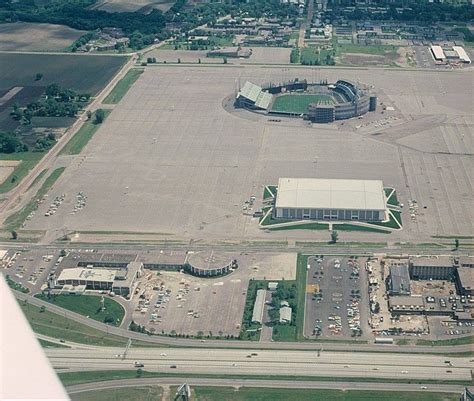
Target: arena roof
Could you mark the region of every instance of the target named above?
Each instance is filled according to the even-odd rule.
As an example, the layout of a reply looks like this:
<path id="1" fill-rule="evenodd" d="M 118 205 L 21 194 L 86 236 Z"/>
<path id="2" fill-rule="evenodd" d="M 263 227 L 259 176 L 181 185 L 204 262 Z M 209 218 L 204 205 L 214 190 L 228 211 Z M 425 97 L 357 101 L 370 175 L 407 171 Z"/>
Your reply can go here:
<path id="1" fill-rule="evenodd" d="M 280 178 L 277 195 L 276 208 L 302 208 L 325 209 L 380 210 L 386 210 L 386 201 L 382 181 L 378 180 L 363 180 L 329 179 L 287 178 Z"/>
<path id="2" fill-rule="evenodd" d="M 273 97 L 274 96 L 267 92 L 261 91 L 256 100 L 255 105 L 260 108 L 266 110 L 268 109 L 273 98 Z"/>

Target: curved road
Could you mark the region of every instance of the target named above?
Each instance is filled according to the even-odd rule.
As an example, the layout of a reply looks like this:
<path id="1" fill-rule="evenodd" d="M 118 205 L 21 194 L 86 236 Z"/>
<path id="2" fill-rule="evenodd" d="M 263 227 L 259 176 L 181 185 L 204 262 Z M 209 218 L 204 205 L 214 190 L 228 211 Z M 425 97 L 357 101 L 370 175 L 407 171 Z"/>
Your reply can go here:
<path id="1" fill-rule="evenodd" d="M 283 388 L 316 389 L 355 390 L 402 391 L 422 391 L 420 385 L 416 384 L 386 383 L 367 383 L 345 382 L 303 381 L 274 380 L 228 379 L 206 379 L 179 377 L 172 378 L 143 378 L 116 380 L 73 385 L 66 388 L 69 394 L 79 393 L 89 391 L 125 387 L 133 387 L 157 385 L 180 385 L 186 382 L 191 386 L 213 386 L 254 387 Z M 460 393 L 465 387 L 458 385 L 427 385 L 423 391 L 455 393 Z"/>
<path id="2" fill-rule="evenodd" d="M 40 300 L 29 295 L 14 291 L 15 297 L 22 301 L 26 301 L 31 304 L 39 307 L 44 306 L 50 311 L 65 316 L 78 322 L 101 331 L 134 340 L 144 341 L 157 344 L 179 347 L 216 348 L 261 349 L 308 350 L 317 350 L 323 348 L 324 350 L 343 351 L 391 352 L 406 353 L 442 353 L 471 352 L 473 348 L 471 344 L 452 346 L 406 346 L 386 345 L 339 343 L 295 342 L 261 342 L 222 340 L 203 340 L 176 338 L 156 336 L 151 336 L 116 327 L 109 326 L 76 313 L 67 310 L 50 303 Z"/>

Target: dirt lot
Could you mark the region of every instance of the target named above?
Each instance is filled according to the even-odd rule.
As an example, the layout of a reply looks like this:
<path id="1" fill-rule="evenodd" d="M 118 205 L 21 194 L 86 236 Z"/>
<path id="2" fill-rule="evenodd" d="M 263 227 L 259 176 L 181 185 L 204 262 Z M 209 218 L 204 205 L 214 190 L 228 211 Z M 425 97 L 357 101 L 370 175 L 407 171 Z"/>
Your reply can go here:
<path id="1" fill-rule="evenodd" d="M 14 167 L 18 165 L 21 162 L 17 160 L 1 160 L 0 163 L 0 184 L 4 182 L 6 178 L 8 178 L 10 174 L 14 171 Z"/>
<path id="2" fill-rule="evenodd" d="M 85 31 L 76 30 L 71 28 L 59 25 L 16 22 L 18 23 L 0 24 L 0 51 L 57 51 L 66 49 L 69 46 L 77 39 L 85 33 Z"/>
<path id="3" fill-rule="evenodd" d="M 382 237 L 389 241 L 430 240 L 431 235 L 472 235 L 474 212 L 471 206 L 474 200 L 472 168 L 473 143 L 472 138 L 471 94 L 466 85 L 468 71 L 436 72 L 396 70 L 346 69 L 323 69 L 317 77 L 313 68 L 267 68 L 259 66 L 159 66 L 148 67 L 100 128 L 80 157 L 83 161 L 71 165 L 62 176 L 50 196 L 56 196 L 56 192 L 74 194 L 84 190 L 88 195 L 88 206 L 79 217 L 60 210 L 52 217 L 45 217 L 42 209 L 27 225 L 28 229 L 95 231 L 126 231 L 167 233 L 167 240 L 205 239 L 210 240 L 302 239 L 327 240 L 327 232 L 297 230 L 266 233 L 258 228 L 257 221 L 243 213 L 242 206 L 251 195 L 262 196 L 264 185 L 275 184 L 282 176 L 325 178 L 382 179 L 385 185 L 396 188 L 400 202 L 416 199 L 421 209 L 416 221 L 411 221 L 408 207 L 403 208 L 403 230 Z M 270 117 L 231 108 L 232 96 L 239 82 L 280 82 L 285 75 L 304 79 L 350 79 L 374 86 L 379 99 L 378 111 L 358 119 L 326 125 L 309 125 L 301 119 L 284 119 L 275 123 Z M 340 240 L 380 240 L 382 235 L 362 232 L 339 232 Z M 379 120 L 395 114 L 398 119 L 385 121 L 384 125 L 361 126 L 368 119 Z M 385 112 L 380 102 L 394 110 Z"/>

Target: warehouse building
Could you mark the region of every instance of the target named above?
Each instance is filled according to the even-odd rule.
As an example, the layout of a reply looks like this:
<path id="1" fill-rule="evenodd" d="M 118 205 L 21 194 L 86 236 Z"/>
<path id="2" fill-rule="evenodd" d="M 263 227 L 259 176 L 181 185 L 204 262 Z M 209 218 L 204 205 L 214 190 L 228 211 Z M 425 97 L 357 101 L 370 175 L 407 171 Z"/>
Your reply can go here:
<path id="1" fill-rule="evenodd" d="M 410 277 L 409 272 L 408 265 L 394 265 L 390 266 L 389 287 L 389 295 L 410 295 L 411 292 L 410 287 Z"/>
<path id="2" fill-rule="evenodd" d="M 454 277 L 455 271 L 456 270 L 451 257 L 443 256 L 436 257 L 414 257 L 410 259 L 410 276 L 412 279 L 425 280 L 448 280 Z"/>
<path id="3" fill-rule="evenodd" d="M 262 289 L 257 290 L 257 291 L 252 317 L 252 323 L 257 323 L 262 324 L 263 320 L 264 309 L 266 297 L 266 290 Z"/>
<path id="4" fill-rule="evenodd" d="M 456 274 L 456 286 L 459 294 L 464 295 L 470 295 L 470 296 L 474 295 L 474 269 L 467 267 L 458 267 Z"/>
<path id="5" fill-rule="evenodd" d="M 430 47 L 431 52 L 435 61 L 442 62 L 444 62 L 446 59 L 444 52 L 441 46 L 435 45 L 434 45 Z"/>
<path id="6" fill-rule="evenodd" d="M 382 181 L 374 180 L 313 179 L 300 178 L 280 178 L 274 211 L 274 218 L 301 220 L 307 219 L 318 220 L 357 221 L 386 221 L 387 211 L 386 199 Z"/>

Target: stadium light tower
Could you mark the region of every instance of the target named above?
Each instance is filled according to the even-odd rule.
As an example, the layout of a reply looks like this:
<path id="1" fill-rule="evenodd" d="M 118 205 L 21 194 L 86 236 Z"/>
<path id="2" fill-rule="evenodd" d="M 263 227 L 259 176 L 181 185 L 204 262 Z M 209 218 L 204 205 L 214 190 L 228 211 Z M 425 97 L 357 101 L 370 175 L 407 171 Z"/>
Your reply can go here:
<path id="1" fill-rule="evenodd" d="M 174 398 L 174 401 L 190 401 L 191 394 L 191 390 L 189 384 L 185 383 L 178 387 L 176 394 Z"/>

